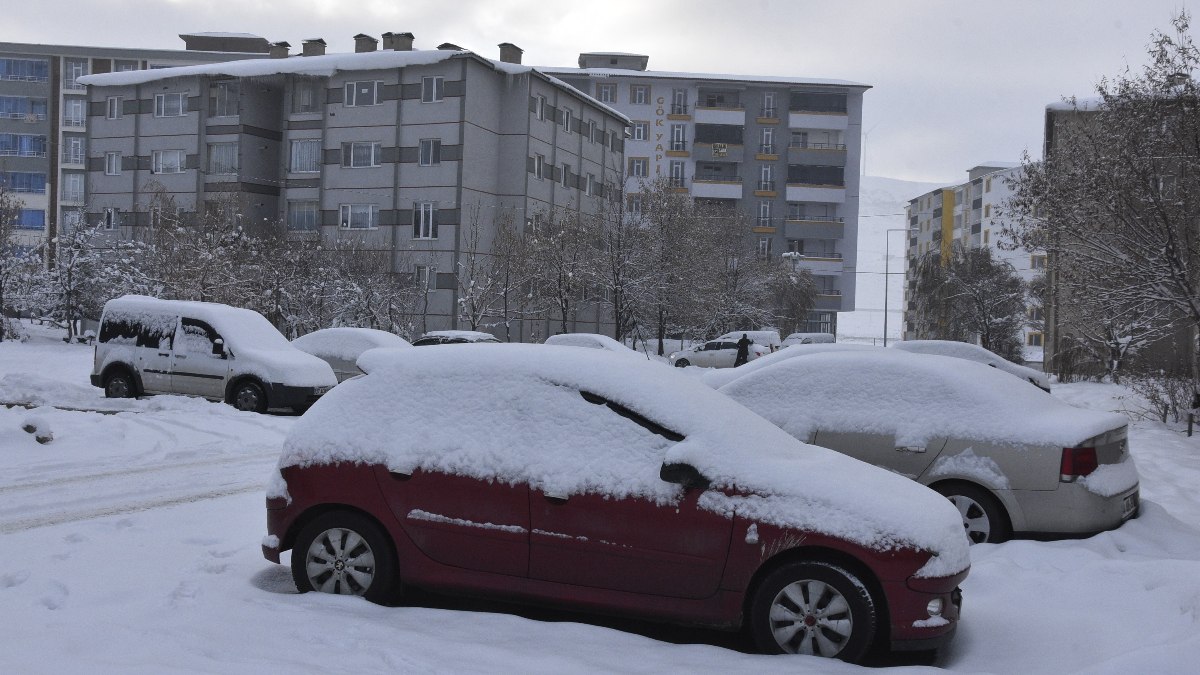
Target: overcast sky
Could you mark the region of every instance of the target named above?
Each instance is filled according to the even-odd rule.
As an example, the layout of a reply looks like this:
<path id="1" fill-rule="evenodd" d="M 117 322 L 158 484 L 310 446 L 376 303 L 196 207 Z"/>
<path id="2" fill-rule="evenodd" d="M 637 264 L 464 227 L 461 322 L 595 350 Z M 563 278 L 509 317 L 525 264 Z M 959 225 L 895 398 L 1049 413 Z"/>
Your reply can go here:
<path id="1" fill-rule="evenodd" d="M 574 66 L 581 51 L 623 51 L 650 55 L 649 69 L 847 79 L 873 85 L 865 98 L 866 171 L 872 175 L 945 183 L 962 181 L 969 166 L 990 161 L 1018 161 L 1025 150 L 1039 157 L 1044 106 L 1068 95 L 1090 96 L 1101 77 L 1144 66 L 1146 46 L 1154 29 L 1171 31 L 1171 17 L 1188 3 L 1178 0 L 821 0 L 603 0 L 599 2 L 536 0 L 66 0 L 8 2 L 0 28 L 0 41 L 182 49 L 179 33 L 209 31 L 254 33 L 272 41 L 289 41 L 297 50 L 303 38 L 324 37 L 331 52 L 353 51 L 354 33 L 413 32 L 419 49 L 451 42 L 497 59 L 497 43 L 510 41 L 523 48 L 525 65 Z"/>

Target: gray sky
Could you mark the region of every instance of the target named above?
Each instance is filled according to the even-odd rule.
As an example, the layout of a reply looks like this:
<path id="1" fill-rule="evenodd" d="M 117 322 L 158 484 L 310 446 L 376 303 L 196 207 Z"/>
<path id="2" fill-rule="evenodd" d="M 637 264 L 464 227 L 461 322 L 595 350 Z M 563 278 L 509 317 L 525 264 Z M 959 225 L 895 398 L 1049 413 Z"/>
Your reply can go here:
<path id="1" fill-rule="evenodd" d="M 975 164 L 996 160 L 1017 161 L 1025 150 L 1040 156 L 1044 105 L 1068 95 L 1090 96 L 1100 78 L 1143 65 L 1152 30 L 1171 30 L 1170 20 L 1185 0 L 1006 0 L 606 0 L 594 3 L 535 0 L 63 0 L 8 2 L 0 28 L 0 41 L 182 49 L 179 33 L 210 31 L 255 33 L 272 41 L 286 40 L 297 48 L 303 38 L 324 37 L 331 52 L 352 51 L 354 33 L 413 32 L 419 49 L 449 41 L 496 59 L 498 42 L 510 41 L 523 48 L 526 65 L 575 65 L 580 51 L 623 51 L 650 55 L 650 69 L 848 79 L 873 85 L 865 100 L 866 168 L 869 174 L 909 180 L 956 182 Z"/>

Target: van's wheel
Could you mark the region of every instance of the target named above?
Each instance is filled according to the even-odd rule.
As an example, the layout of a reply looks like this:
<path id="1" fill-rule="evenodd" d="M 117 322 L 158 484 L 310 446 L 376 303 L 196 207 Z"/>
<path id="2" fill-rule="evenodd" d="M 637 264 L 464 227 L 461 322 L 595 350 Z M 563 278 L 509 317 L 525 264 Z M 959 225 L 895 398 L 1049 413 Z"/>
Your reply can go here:
<path id="1" fill-rule="evenodd" d="M 864 584 L 855 574 L 841 567 L 821 561 L 787 563 L 770 573 L 756 589 L 749 608 L 748 627 L 760 652 L 775 654 L 786 653 L 822 656 L 853 662 L 861 660 L 871 646 L 877 630 L 878 618 L 874 601 Z"/>
<path id="2" fill-rule="evenodd" d="M 116 370 L 106 376 L 104 383 L 105 396 L 109 398 L 130 398 L 135 396 L 136 391 L 132 376 L 126 370 Z"/>
<path id="3" fill-rule="evenodd" d="M 675 367 L 679 367 L 681 368 L 689 366 L 690 362 L 686 359 L 680 358 L 674 363 Z"/>
<path id="4" fill-rule="evenodd" d="M 390 540 L 373 520 L 359 513 L 348 511 L 333 511 L 322 514 L 310 522 L 300 531 L 292 551 L 291 564 L 293 579 L 299 592 L 318 591 L 328 593 L 360 596 L 379 604 L 392 604 L 398 597 L 400 587 L 395 553 Z"/>
<path id="5" fill-rule="evenodd" d="M 245 381 L 238 384 L 234 389 L 231 396 L 231 403 L 237 410 L 250 412 L 265 413 L 267 409 L 267 399 L 263 388 L 254 381 Z"/>
<path id="6" fill-rule="evenodd" d="M 965 483 L 946 483 L 933 488 L 947 498 L 958 510 L 962 517 L 964 530 L 971 544 L 984 543 L 1000 543 L 1006 541 L 1011 535 L 1009 523 L 1002 507 L 994 496 L 984 489 Z"/>

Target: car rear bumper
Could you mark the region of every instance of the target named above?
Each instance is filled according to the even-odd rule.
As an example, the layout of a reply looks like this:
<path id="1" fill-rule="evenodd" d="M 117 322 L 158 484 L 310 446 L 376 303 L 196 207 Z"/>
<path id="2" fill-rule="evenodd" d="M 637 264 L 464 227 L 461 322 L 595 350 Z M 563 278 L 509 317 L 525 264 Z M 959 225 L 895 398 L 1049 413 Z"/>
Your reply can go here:
<path id="1" fill-rule="evenodd" d="M 1102 496 L 1077 483 L 1060 483 L 1057 489 L 1044 491 L 1014 490 L 1013 495 L 1021 507 L 1024 517 L 1024 527 L 1018 528 L 1016 534 L 1024 536 L 1044 537 L 1053 536 L 1085 536 L 1117 528 L 1128 520 L 1136 516 L 1140 509 L 1140 484 L 1112 496 Z"/>

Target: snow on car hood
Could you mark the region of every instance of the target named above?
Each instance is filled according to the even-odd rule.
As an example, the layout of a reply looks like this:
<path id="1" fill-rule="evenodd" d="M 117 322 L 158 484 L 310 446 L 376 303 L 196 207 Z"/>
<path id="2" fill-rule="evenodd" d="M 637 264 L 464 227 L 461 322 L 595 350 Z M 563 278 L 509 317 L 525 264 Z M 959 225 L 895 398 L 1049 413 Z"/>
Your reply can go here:
<path id="1" fill-rule="evenodd" d="M 336 377 L 328 363 L 316 357 L 294 348 L 285 349 L 269 349 L 232 347 L 233 361 L 231 369 L 235 374 L 253 374 L 264 381 L 298 387 L 334 387 L 337 383 Z"/>
<path id="2" fill-rule="evenodd" d="M 662 463 L 689 463 L 733 497 L 711 489 L 700 500 L 703 507 L 768 523 L 823 533 L 881 550 L 908 546 L 936 553 L 923 571 L 928 576 L 956 573 L 970 565 L 959 513 L 942 497 L 916 483 L 826 449 L 800 443 L 761 418 L 688 376 L 665 369 L 649 369 L 640 363 L 604 351 L 540 345 L 486 344 L 467 350 L 448 345 L 408 350 L 373 350 L 369 375 L 344 382 L 317 402 L 297 423 L 283 446 L 279 468 L 339 462 L 383 464 L 396 471 L 434 470 L 509 483 L 528 482 L 532 488 L 560 494 L 603 493 L 618 497 L 636 496 L 662 503 L 677 502 L 682 489 L 658 478 Z M 686 437 L 675 442 L 583 398 L 581 390 L 638 412 L 655 423 Z"/>
<path id="3" fill-rule="evenodd" d="M 1124 416 L 1075 408 L 1003 372 L 982 364 L 951 357 L 879 350 L 822 352 L 783 360 L 747 373 L 718 390 L 772 421 L 791 434 L 802 439 L 818 429 L 868 433 L 895 434 L 897 445 L 924 445 L 932 438 L 945 436 L 1011 445 L 1031 444 L 1071 447 L 1089 438 L 1129 424 Z"/>

